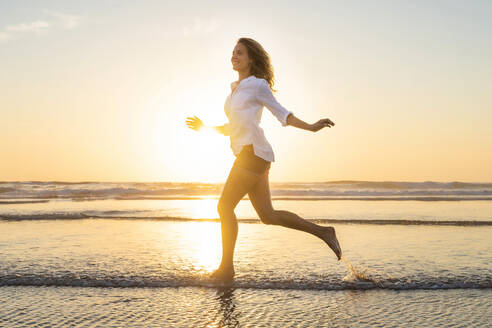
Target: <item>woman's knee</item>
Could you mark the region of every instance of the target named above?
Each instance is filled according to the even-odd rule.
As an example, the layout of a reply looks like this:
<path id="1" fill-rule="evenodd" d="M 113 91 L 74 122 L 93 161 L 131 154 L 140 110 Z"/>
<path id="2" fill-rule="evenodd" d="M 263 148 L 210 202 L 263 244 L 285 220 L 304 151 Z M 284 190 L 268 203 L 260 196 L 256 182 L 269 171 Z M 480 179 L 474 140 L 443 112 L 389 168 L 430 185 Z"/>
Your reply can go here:
<path id="1" fill-rule="evenodd" d="M 259 216 L 262 223 L 269 225 L 276 225 L 278 221 L 277 218 L 278 212 L 275 210 L 271 211 L 268 211 L 262 212 Z"/>
<path id="2" fill-rule="evenodd" d="M 219 201 L 217 207 L 217 211 L 219 215 L 221 218 L 230 217 L 234 212 L 234 210 L 231 205 L 230 206 L 227 202 L 220 200 Z"/>

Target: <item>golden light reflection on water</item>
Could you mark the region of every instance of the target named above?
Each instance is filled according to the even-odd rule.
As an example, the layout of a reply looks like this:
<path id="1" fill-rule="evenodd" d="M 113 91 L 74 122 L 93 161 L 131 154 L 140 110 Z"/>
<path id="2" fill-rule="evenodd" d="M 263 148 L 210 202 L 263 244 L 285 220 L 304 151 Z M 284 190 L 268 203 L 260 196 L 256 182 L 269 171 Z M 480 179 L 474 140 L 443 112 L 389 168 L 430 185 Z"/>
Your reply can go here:
<path id="1" fill-rule="evenodd" d="M 218 218 L 217 205 L 218 201 L 216 198 L 206 199 L 207 198 L 196 201 L 190 202 L 190 207 L 191 217 L 197 219 L 206 218 L 204 219 Z"/>
<path id="2" fill-rule="evenodd" d="M 188 244 L 193 250 L 191 256 L 191 260 L 195 270 L 203 270 L 209 272 L 217 268 L 220 262 L 222 249 L 221 242 L 221 235 L 220 224 L 215 222 L 203 222 L 191 225 L 185 237 Z"/>

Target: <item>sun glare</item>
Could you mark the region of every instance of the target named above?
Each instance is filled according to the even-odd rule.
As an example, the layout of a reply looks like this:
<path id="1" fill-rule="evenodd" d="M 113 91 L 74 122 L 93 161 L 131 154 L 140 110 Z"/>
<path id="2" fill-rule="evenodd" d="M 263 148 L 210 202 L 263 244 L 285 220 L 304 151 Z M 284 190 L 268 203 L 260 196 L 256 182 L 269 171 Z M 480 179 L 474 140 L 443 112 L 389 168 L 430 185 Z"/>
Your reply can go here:
<path id="1" fill-rule="evenodd" d="M 148 141 L 147 151 L 144 157 L 154 163 L 151 167 L 157 171 L 156 176 L 160 174 L 171 175 L 175 178 L 171 180 L 202 182 L 219 182 L 224 181 L 234 160 L 230 147 L 229 137 L 220 134 L 210 127 L 227 123 L 227 119 L 223 111 L 223 100 L 199 90 L 185 90 L 165 99 L 162 95 L 149 99 L 145 110 L 147 114 L 142 123 L 142 138 Z M 186 117 L 199 117 L 207 127 L 197 131 L 190 129 L 186 124 Z M 195 95 L 190 99 L 190 94 Z"/>
<path id="2" fill-rule="evenodd" d="M 191 217 L 197 219 L 207 219 L 218 218 L 217 206 L 218 200 L 215 198 L 211 198 L 207 199 L 195 200 L 190 203 L 189 207 L 191 211 Z"/>
<path id="3" fill-rule="evenodd" d="M 189 245 L 193 245 L 194 251 L 192 254 L 192 262 L 196 270 L 203 270 L 209 272 L 218 267 L 221 257 L 220 255 L 221 251 L 221 235 L 220 224 L 213 222 L 201 222 L 201 223 L 190 225 L 190 228 L 186 237 L 188 240 Z"/>

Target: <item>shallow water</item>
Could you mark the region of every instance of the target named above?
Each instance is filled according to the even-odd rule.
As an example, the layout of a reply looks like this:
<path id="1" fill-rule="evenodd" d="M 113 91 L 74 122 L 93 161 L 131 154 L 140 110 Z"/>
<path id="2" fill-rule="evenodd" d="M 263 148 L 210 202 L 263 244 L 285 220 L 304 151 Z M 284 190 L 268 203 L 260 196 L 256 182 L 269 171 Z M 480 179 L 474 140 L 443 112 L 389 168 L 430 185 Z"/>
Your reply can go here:
<path id="1" fill-rule="evenodd" d="M 202 326 L 291 327 L 334 326 L 346 327 L 363 326 L 440 326 L 459 327 L 486 326 L 492 319 L 492 225 L 463 226 L 450 221 L 492 221 L 491 201 L 450 202 L 386 201 L 274 201 L 274 208 L 294 211 L 305 218 L 329 224 L 322 220 L 367 220 L 368 224 L 334 222 L 346 262 L 339 261 L 323 241 L 303 232 L 259 223 L 250 202 L 242 200 L 236 210 L 240 223 L 235 255 L 236 279 L 232 284 L 217 285 L 205 277 L 219 265 L 221 251 L 219 222 L 198 220 L 216 217 L 216 200 L 108 200 L 86 201 L 55 200 L 37 204 L 4 204 L 0 206 L 0 216 L 13 216 L 0 222 L 0 326 L 31 326 L 35 324 L 49 326 L 160 326 L 179 327 Z M 382 224 L 377 221 L 387 219 L 414 223 Z M 87 215 L 102 214 L 103 218 L 76 217 L 77 213 Z M 79 218 L 74 220 L 54 220 L 53 218 Z M 127 219 L 121 219 L 122 213 L 131 213 Z M 418 221 L 435 222 L 429 226 Z"/>
<path id="2" fill-rule="evenodd" d="M 335 222 L 356 223 L 363 222 L 377 224 L 388 222 L 395 224 L 435 224 L 454 225 L 462 223 L 476 225 L 492 225 L 492 201 L 437 201 L 433 202 L 415 201 L 356 201 L 352 200 L 306 201 L 278 200 L 273 202 L 275 208 L 292 211 L 304 218 L 310 220 Z M 108 218 L 137 218 L 171 220 L 179 219 L 183 220 L 218 219 L 217 208 L 217 199 L 173 200 L 117 200 L 109 199 L 86 201 L 88 200 L 53 199 L 43 203 L 7 204 L 0 205 L 0 219 L 20 220 L 27 219 L 73 219 L 93 217 Z M 258 217 L 249 200 L 244 199 L 239 202 L 235 210 L 238 221 L 258 221 Z"/>
<path id="3" fill-rule="evenodd" d="M 342 225 L 335 226 L 344 255 L 358 271 L 370 269 L 372 277 L 380 283 L 343 279 L 350 271 L 320 239 L 305 233 L 280 227 L 261 224 L 241 224 L 235 254 L 236 275 L 235 287 L 250 288 L 276 288 L 326 290 L 379 288 L 395 289 L 452 288 L 492 288 L 492 244 L 490 240 L 492 227 L 404 226 Z M 219 265 L 221 252 L 220 235 L 220 224 L 215 222 L 185 222 L 81 219 L 58 221 L 51 220 L 0 222 L 0 250 L 2 254 L 0 285 L 106 286 L 120 287 L 131 286 L 205 286 L 211 284 L 203 277 Z"/>
<path id="4" fill-rule="evenodd" d="M 459 289 L 435 291 L 429 290 L 403 291 L 381 290 L 357 291 L 267 290 L 193 287 L 167 288 L 103 288 L 81 287 L 0 287 L 0 326 L 13 327 L 31 327 L 35 325 L 42 327 L 120 327 L 124 326 L 139 327 L 487 327 L 492 320 L 491 307 L 492 290 L 468 290 Z"/>

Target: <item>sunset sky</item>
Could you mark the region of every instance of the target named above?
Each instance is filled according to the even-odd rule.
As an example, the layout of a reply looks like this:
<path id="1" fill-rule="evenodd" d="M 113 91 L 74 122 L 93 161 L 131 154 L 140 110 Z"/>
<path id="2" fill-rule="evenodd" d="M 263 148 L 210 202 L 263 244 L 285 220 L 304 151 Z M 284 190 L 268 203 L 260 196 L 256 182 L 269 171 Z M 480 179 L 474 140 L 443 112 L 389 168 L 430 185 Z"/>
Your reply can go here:
<path id="1" fill-rule="evenodd" d="M 492 181 L 492 1 L 363 1 L 355 2 L 323 1 L 24 1 L 0 1 L 0 181 L 177 181 L 224 182 L 234 160 L 228 136 L 189 130 L 185 123 L 186 117 L 196 115 L 207 124 L 220 125 L 227 122 L 223 107 L 231 83 L 238 78 L 229 60 L 237 38 L 250 37 L 260 42 L 271 56 L 276 78 L 277 100 L 302 120 L 310 123 L 328 117 L 337 125 L 314 133 L 292 127 L 283 127 L 265 107 L 261 124 L 277 158 L 270 169 L 270 181 L 390 180 L 397 181 Z"/>

